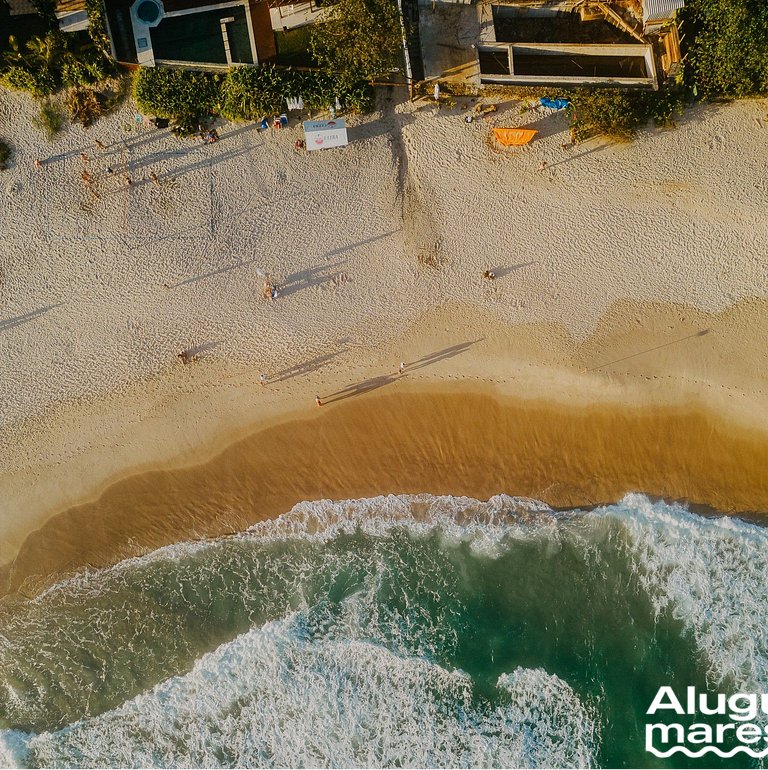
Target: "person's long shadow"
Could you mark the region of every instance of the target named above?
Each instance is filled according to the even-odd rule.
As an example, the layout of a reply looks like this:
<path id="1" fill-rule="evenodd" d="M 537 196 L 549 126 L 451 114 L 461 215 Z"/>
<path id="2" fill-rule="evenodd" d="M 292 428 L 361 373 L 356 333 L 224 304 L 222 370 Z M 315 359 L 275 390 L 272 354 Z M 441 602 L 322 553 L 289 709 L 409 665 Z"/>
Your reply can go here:
<path id="1" fill-rule="evenodd" d="M 187 349 L 186 352 L 188 356 L 198 358 L 220 346 L 225 341 L 222 339 L 197 344 Z"/>
<path id="2" fill-rule="evenodd" d="M 390 384 L 400 379 L 403 375 L 389 374 L 371 378 L 364 381 L 348 386 L 341 390 L 322 398 L 323 404 L 332 403 L 363 394 L 372 391 Z"/>
<path id="3" fill-rule="evenodd" d="M 4 331 L 15 327 L 33 320 L 64 304 L 65 303 L 58 303 L 44 307 L 4 320 L 0 320 L 0 331 Z"/>
<path id="4" fill-rule="evenodd" d="M 251 148 L 234 148 L 215 156 L 206 156 L 186 166 L 172 169 L 158 176 L 158 180 L 162 183 L 169 181 L 175 181 L 180 177 L 203 168 L 212 168 L 218 164 L 248 153 Z M 120 185 L 108 190 L 100 192 L 99 197 L 102 201 L 108 199 L 153 184 L 150 179 L 133 179 L 130 188 Z M 131 162 L 129 166 L 128 175 L 134 174 L 144 163 Z"/>
<path id="5" fill-rule="evenodd" d="M 281 382 L 310 373 L 315 371 L 341 354 L 346 351 L 346 347 L 343 347 L 331 353 L 318 356 L 296 365 L 287 368 L 273 374 L 269 378 L 269 382 Z"/>
<path id="6" fill-rule="evenodd" d="M 331 272 L 336 268 L 344 264 L 348 260 L 342 260 L 333 264 L 327 265 L 320 265 L 314 266 L 302 271 L 298 271 L 286 277 L 284 282 L 280 287 L 280 292 L 282 296 L 287 296 L 299 291 L 303 288 L 308 288 L 328 282 L 340 274 L 337 272 L 335 273 Z"/>
<path id="7" fill-rule="evenodd" d="M 600 144 L 590 149 L 584 151 L 577 154 L 571 155 L 565 159 L 548 164 L 547 171 L 558 166 L 569 163 L 589 155 L 603 150 L 613 146 L 614 142 L 608 142 L 606 143 Z"/>
<path id="8" fill-rule="evenodd" d="M 231 265 L 203 274 L 184 280 L 170 286 L 171 289 L 177 288 L 184 285 L 193 283 L 204 280 L 208 278 L 234 270 L 256 262 L 255 258 L 249 260 L 241 261 L 235 264 Z"/>
<path id="9" fill-rule="evenodd" d="M 585 372 L 591 372 L 647 354 L 694 338 L 706 336 L 712 332 L 711 328 L 707 328 L 680 338 L 666 342 L 650 348 L 636 352 L 618 359 L 582 370 Z"/>
<path id="10" fill-rule="evenodd" d="M 486 338 L 482 337 L 475 340 L 454 345 L 427 355 L 411 363 L 406 365 L 406 371 L 411 372 L 424 367 L 432 365 L 441 361 L 446 360 L 466 352 L 469 348 L 485 339 Z"/>
<path id="11" fill-rule="evenodd" d="M 340 247 L 326 253 L 323 257 L 325 259 L 338 256 L 343 253 L 372 243 L 386 238 L 400 231 L 401 227 L 382 234 L 370 237 L 348 245 Z"/>
<path id="12" fill-rule="evenodd" d="M 506 266 L 501 266 L 492 268 L 491 271 L 495 276 L 497 278 L 502 278 L 505 276 L 536 263 L 536 261 L 531 261 L 527 262 Z"/>
<path id="13" fill-rule="evenodd" d="M 365 394 L 396 382 L 404 377 L 409 373 L 418 369 L 438 363 L 464 353 L 471 347 L 486 338 L 480 338 L 476 340 L 457 344 L 429 354 L 413 362 L 407 364 L 403 373 L 389 374 L 370 378 L 361 382 L 349 385 L 341 390 L 323 397 L 321 401 L 325 404 L 337 402 L 348 398 Z"/>

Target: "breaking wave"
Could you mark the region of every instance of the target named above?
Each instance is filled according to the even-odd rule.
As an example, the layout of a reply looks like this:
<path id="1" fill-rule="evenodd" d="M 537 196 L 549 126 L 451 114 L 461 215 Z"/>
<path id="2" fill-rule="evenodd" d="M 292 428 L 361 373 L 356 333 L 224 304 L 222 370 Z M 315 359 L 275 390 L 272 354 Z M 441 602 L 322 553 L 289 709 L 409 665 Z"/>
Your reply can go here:
<path id="1" fill-rule="evenodd" d="M 555 512 L 537 501 L 497 495 L 489 501 L 422 495 L 299 504 L 288 514 L 231 537 L 173 545 L 107 569 L 90 571 L 59 583 L 37 597 L 0 606 L 0 763 L 4 766 L 95 767 L 101 766 L 204 767 L 259 766 L 640 766 L 649 759 L 643 754 L 642 715 L 660 685 L 768 689 L 768 611 L 762 598 L 768 579 L 768 534 L 763 528 L 733 519 L 699 517 L 676 505 L 653 503 L 639 494 L 591 511 Z"/>

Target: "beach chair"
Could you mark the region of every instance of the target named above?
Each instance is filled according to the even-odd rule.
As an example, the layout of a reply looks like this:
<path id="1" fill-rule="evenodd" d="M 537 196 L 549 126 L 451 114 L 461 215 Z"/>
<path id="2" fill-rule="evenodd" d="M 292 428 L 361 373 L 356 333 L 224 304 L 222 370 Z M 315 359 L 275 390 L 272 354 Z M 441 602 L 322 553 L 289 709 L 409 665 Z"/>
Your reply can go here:
<path id="1" fill-rule="evenodd" d="M 280 118 L 281 127 L 287 127 L 288 123 L 288 118 L 287 114 L 282 114 L 281 113 Z"/>

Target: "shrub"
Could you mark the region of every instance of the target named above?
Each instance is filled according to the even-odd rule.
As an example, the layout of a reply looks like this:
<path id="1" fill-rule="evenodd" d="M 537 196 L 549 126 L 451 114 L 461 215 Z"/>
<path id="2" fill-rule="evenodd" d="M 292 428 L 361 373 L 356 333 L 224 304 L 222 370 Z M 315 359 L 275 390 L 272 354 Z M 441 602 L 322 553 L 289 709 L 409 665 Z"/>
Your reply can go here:
<path id="1" fill-rule="evenodd" d="M 278 68 L 268 64 L 257 68 L 234 68 L 229 71 L 223 86 L 223 116 L 233 120 L 256 120 L 265 115 L 286 109 L 285 98 L 301 96 L 307 109 L 322 110 L 334 105 L 337 98 L 345 110 L 361 112 L 367 110 L 373 102 L 372 88 L 365 82 L 349 84 L 336 77 L 317 71 L 299 71 Z"/>
<path id="2" fill-rule="evenodd" d="M 42 37 L 31 37 L 21 49 L 14 37 L 9 40 L 10 49 L 4 57 L 6 66 L 0 73 L 0 83 L 13 90 L 26 91 L 37 97 L 50 96 L 64 87 L 92 85 L 104 79 L 114 72 L 114 65 L 85 37 L 74 34 L 63 35 L 57 31 L 52 31 Z"/>
<path id="3" fill-rule="evenodd" d="M 69 115 L 72 121 L 79 123 L 85 127 L 92 125 L 104 112 L 104 105 L 103 98 L 97 93 L 91 89 L 83 88 L 76 88 L 71 90 L 67 97 L 66 104 Z"/>
<path id="4" fill-rule="evenodd" d="M 12 152 L 10 145 L 3 140 L 0 140 L 0 170 L 4 170 L 7 168 L 7 164 L 11 157 Z"/>
<path id="5" fill-rule="evenodd" d="M 311 54 L 321 67 L 347 83 L 354 83 L 364 80 L 370 81 L 391 71 L 399 62 L 402 49 L 402 31 L 400 13 L 394 0 L 338 0 L 335 4 L 329 7 L 324 19 L 314 25 L 310 40 Z"/>
<path id="6" fill-rule="evenodd" d="M 284 69 L 268 64 L 257 67 L 233 67 L 225 76 L 206 73 L 164 69 L 140 69 L 134 82 L 134 93 L 139 107 L 143 112 L 175 120 L 182 134 L 196 129 L 200 118 L 207 115 L 220 115 L 231 120 L 257 120 L 266 115 L 279 112 L 286 108 L 286 98 L 301 96 L 309 109 L 325 109 L 334 104 L 337 97 L 345 109 L 352 111 L 364 111 L 372 102 L 372 88 L 366 83 L 345 84 L 337 78 L 321 72 Z"/>
<path id="7" fill-rule="evenodd" d="M 666 87 L 654 92 L 638 91 L 627 91 L 615 89 L 580 89 L 570 93 L 571 131 L 574 141 L 581 141 L 597 135 L 603 134 L 622 141 L 628 141 L 634 136 L 637 130 L 651 119 L 660 126 L 673 124 L 675 115 L 682 110 L 685 100 L 685 93 L 677 89 Z"/>
<path id="8" fill-rule="evenodd" d="M 570 101 L 572 135 L 577 142 L 596 135 L 603 134 L 625 141 L 631 138 L 644 120 L 637 92 L 609 89 L 589 90 L 583 89 L 573 94 Z"/>
<path id="9" fill-rule="evenodd" d="M 89 19 L 88 34 L 95 45 L 106 59 L 111 57 L 111 47 L 104 16 L 104 9 L 103 0 L 85 0 L 85 4 Z"/>
<path id="10" fill-rule="evenodd" d="M 768 4 L 763 0 L 689 0 L 679 14 L 687 46 L 683 69 L 684 81 L 689 88 L 695 88 L 703 99 L 721 96 L 741 97 L 768 91 Z"/>
<path id="11" fill-rule="evenodd" d="M 36 96 L 43 96 L 51 93 L 53 89 L 50 84 L 46 85 L 40 82 L 38 75 L 21 66 L 10 66 L 4 70 L 0 78 L 2 85 L 11 90 L 28 92 Z"/>
<path id="12" fill-rule="evenodd" d="M 255 68 L 245 67 L 234 68 L 229 71 L 223 85 L 222 114 L 230 120 L 258 120 L 264 115 L 282 110 L 285 96 L 297 95 L 288 92 L 289 86 L 288 79 L 283 76 L 282 71 L 269 64 Z"/>
<path id="13" fill-rule="evenodd" d="M 199 117 L 220 112 L 222 95 L 221 91 L 222 75 L 210 73 L 162 68 L 140 68 L 134 80 L 134 95 L 140 110 L 145 113 L 171 119 L 185 119 L 193 121 Z"/>
<path id="14" fill-rule="evenodd" d="M 41 102 L 38 116 L 32 120 L 34 125 L 45 133 L 49 140 L 53 138 L 63 127 L 65 122 L 65 116 L 59 104 L 54 99 L 45 99 Z"/>

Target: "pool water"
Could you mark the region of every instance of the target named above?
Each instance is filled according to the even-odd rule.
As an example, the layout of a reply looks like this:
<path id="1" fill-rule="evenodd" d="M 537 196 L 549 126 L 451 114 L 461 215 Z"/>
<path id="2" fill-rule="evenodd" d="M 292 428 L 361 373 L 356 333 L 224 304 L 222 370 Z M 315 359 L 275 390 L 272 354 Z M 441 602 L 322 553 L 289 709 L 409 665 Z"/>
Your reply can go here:
<path id="1" fill-rule="evenodd" d="M 234 63 L 250 64 L 254 63 L 244 6 L 236 6 L 164 18 L 161 22 L 151 33 L 154 55 L 156 60 L 167 60 L 219 64 L 227 63 L 221 27 L 221 19 L 234 17 L 234 21 L 226 24 L 231 56 Z M 153 0 L 145 0 L 149 4 Z"/>
<path id="2" fill-rule="evenodd" d="M 152 0 L 143 0 L 136 10 L 138 18 L 148 24 L 155 22 L 158 18 L 160 14 L 160 7 Z"/>

